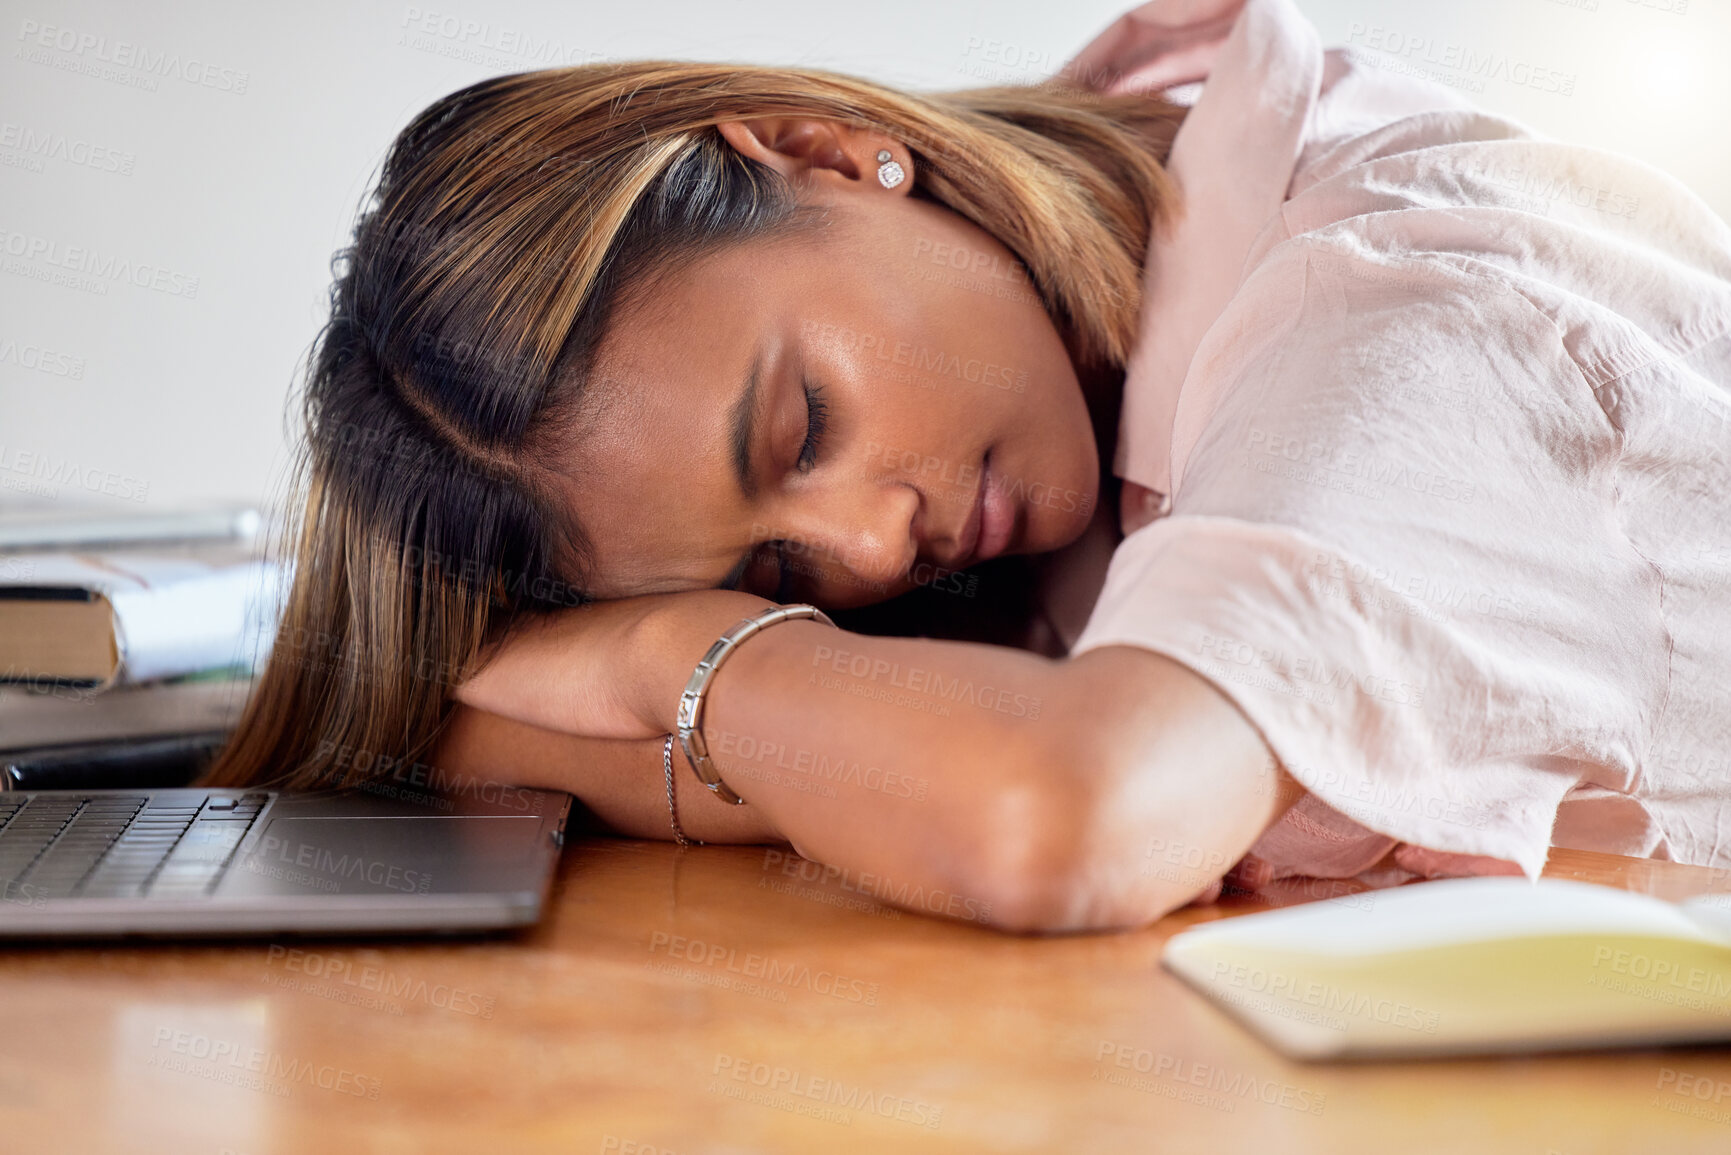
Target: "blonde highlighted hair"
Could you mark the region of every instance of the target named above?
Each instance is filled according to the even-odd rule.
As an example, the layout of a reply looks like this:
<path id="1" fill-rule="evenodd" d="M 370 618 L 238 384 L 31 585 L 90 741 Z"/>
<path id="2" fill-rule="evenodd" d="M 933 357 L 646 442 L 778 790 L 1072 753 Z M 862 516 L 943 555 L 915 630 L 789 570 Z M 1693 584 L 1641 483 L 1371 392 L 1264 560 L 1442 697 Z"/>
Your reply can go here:
<path id="1" fill-rule="evenodd" d="M 484 643 L 524 615 L 581 603 L 589 555 L 583 532 L 552 494 L 563 442 L 580 416 L 588 375 L 607 322 L 650 278 L 721 247 L 821 226 L 778 173 L 732 149 L 715 125 L 774 114 L 824 118 L 890 135 L 912 153 L 915 189 L 996 236 L 1025 265 L 1029 281 L 1085 366 L 1122 368 L 1135 338 L 1144 252 L 1151 230 L 1177 207 L 1163 163 L 1184 109 L 1149 95 L 1104 96 L 1061 82 L 919 95 L 820 70 L 636 60 L 489 78 L 443 98 L 419 114 L 394 142 L 349 246 L 337 258 L 329 321 L 314 344 L 307 372 L 295 522 L 287 530 L 295 567 L 274 649 L 234 737 L 204 781 L 217 785 L 339 786 L 365 765 L 423 754 L 450 713 L 449 690 L 471 670 Z"/>

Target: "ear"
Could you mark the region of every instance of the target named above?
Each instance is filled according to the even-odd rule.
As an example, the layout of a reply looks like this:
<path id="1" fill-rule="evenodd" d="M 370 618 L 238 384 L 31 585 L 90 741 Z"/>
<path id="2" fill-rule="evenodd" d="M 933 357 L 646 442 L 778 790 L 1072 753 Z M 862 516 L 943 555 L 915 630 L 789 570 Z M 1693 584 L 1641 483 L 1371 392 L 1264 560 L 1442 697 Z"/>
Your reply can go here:
<path id="1" fill-rule="evenodd" d="M 775 169 L 796 184 L 809 180 L 849 191 L 868 191 L 877 195 L 905 195 L 913 188 L 913 159 L 908 149 L 884 133 L 846 125 L 839 121 L 815 117 L 773 116 L 718 122 L 717 128 L 736 151 Z M 889 189 L 878 180 L 879 151 L 887 151 L 904 172 L 904 179 Z"/>

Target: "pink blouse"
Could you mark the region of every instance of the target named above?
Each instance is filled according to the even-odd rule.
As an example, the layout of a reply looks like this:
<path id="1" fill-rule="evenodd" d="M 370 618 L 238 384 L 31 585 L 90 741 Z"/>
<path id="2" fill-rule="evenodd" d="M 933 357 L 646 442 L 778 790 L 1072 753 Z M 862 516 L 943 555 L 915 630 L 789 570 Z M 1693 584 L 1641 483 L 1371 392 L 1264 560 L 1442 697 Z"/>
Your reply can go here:
<path id="1" fill-rule="evenodd" d="M 1239 873 L 1257 882 L 1289 876 L 1400 878 L 1516 869 L 1536 878 L 1552 845 L 1731 867 L 1731 229 L 1677 180 L 1632 160 L 1544 139 L 1514 122 L 1477 111 L 1446 88 L 1381 72 L 1319 47 L 1315 31 L 1287 0 L 1155 0 L 1122 16 L 1065 68 L 1102 91 L 1158 91 L 1204 79 L 1169 158 L 1187 206 L 1181 223 L 1149 244 L 1140 339 L 1128 369 L 1114 473 L 1125 482 L 1124 537 L 1072 653 L 1120 643 L 1156 650 L 1205 676 L 1241 709 L 1308 795 L 1258 841 Z"/>

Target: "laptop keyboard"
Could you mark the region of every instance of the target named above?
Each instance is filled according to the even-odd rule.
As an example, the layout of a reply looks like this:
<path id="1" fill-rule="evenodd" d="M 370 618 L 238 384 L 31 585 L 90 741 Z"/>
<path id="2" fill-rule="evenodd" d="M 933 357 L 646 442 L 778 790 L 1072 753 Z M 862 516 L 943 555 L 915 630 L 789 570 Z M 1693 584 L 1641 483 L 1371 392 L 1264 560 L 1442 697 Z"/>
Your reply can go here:
<path id="1" fill-rule="evenodd" d="M 143 794 L 0 793 L 0 891 L 11 901 L 74 898 L 199 898 L 209 893 L 269 798 L 267 793 L 198 795 L 177 791 L 159 796 Z"/>

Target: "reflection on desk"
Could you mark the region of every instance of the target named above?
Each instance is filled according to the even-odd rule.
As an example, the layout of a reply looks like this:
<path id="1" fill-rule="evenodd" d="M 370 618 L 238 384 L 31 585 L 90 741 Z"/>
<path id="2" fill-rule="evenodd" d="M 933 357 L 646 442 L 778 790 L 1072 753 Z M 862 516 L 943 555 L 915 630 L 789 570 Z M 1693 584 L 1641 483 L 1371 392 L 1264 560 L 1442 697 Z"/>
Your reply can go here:
<path id="1" fill-rule="evenodd" d="M 1182 911 L 1139 933 L 1035 939 L 897 911 L 876 903 L 877 880 L 841 875 L 772 848 L 700 848 L 595 838 L 568 848 L 546 922 L 520 937 L 432 942 L 283 940 L 209 945 L 11 948 L 0 956 L 0 1130 L 6 1151 L 99 1153 L 578 1152 L 1058 1151 L 1277 1152 L 1723 1152 L 1731 1149 L 1731 1051 L 1703 1048 L 1352 1066 L 1306 1066 L 1281 1059 L 1157 966 L 1162 943 L 1184 925 L 1264 908 L 1241 897 Z M 1731 872 L 1558 850 L 1547 873 L 1673 898 L 1731 888 Z M 1335 898 L 1372 913 L 1376 893 Z"/>

